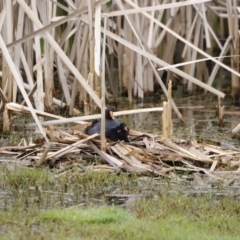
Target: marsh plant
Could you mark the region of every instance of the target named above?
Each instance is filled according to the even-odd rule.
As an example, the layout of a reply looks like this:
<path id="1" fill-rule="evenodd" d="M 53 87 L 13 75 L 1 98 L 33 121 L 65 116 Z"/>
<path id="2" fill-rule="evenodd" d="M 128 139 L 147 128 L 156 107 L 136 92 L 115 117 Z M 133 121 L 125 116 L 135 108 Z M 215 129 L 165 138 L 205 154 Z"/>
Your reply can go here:
<path id="1" fill-rule="evenodd" d="M 67 176 L 55 179 L 53 173 L 47 169 L 32 169 L 9 165 L 2 165 L 0 173 L 1 186 L 0 203 L 0 225 L 1 239 L 104 239 L 181 239 L 239 239 L 239 230 L 240 204 L 237 198 L 231 197 L 218 197 L 214 194 L 196 195 L 184 194 L 180 191 L 171 191 L 176 187 L 168 187 L 173 183 L 163 178 L 141 178 L 127 174 L 113 173 L 95 173 L 91 172 L 77 175 L 71 178 Z M 119 204 L 112 202 L 110 206 L 106 198 L 109 194 L 120 196 L 131 196 Z"/>

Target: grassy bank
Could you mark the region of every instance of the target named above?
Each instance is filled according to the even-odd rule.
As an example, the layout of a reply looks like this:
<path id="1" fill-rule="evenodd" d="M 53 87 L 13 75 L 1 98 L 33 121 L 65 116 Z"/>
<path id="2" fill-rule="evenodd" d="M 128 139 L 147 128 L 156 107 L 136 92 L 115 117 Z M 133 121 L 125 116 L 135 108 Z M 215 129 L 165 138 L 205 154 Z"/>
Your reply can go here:
<path id="1" fill-rule="evenodd" d="M 240 203 L 234 197 L 217 197 L 213 194 L 193 196 L 171 191 L 171 183 L 165 179 L 155 179 L 147 178 L 143 181 L 134 176 L 118 174 L 86 173 L 82 175 L 69 175 L 55 180 L 49 170 L 28 169 L 11 166 L 1 166 L 0 179 L 1 183 L 0 204 L 1 208 L 0 219 L 0 239 L 129 239 L 167 239 L 172 240 L 177 239 L 239 239 Z M 130 194 L 135 197 L 127 198 L 118 205 L 114 204 L 110 205 L 106 198 L 106 194 Z"/>

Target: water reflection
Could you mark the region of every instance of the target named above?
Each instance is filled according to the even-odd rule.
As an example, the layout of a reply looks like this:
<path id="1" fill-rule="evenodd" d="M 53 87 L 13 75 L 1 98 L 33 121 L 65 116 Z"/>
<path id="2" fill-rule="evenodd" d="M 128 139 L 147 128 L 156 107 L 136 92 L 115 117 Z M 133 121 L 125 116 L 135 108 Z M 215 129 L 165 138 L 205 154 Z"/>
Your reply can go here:
<path id="1" fill-rule="evenodd" d="M 161 120 L 161 112 L 155 112 L 154 114 L 152 113 L 137 113 L 129 115 L 126 115 L 119 117 L 119 119 L 127 124 L 129 128 L 134 130 L 139 131 L 151 133 L 155 132 L 154 130 L 156 126 L 157 128 L 157 134 L 161 134 L 161 130 L 160 126 Z M 144 102 L 140 103 L 137 103 L 133 104 L 132 109 L 138 109 L 145 108 L 149 108 L 149 104 L 143 103 Z M 121 106 L 121 109 L 129 109 L 124 106 L 125 105 Z"/>
<path id="2" fill-rule="evenodd" d="M 185 122 L 182 123 L 173 112 L 173 136 L 177 138 L 190 139 L 188 140 L 197 139 L 216 142 L 231 144 L 238 148 L 239 144 L 239 136 L 234 139 L 231 138 L 231 131 L 240 121 L 238 115 L 225 115 L 224 120 L 224 126 L 219 127 L 219 120 L 216 111 L 218 102 L 217 98 L 211 95 L 204 95 L 200 96 L 195 96 L 178 99 L 175 103 L 179 108 Z M 119 117 L 120 121 L 126 122 L 130 129 L 144 132 L 158 134 L 162 134 L 162 112 L 151 112 L 149 113 L 138 113 Z M 132 109 L 137 109 L 155 107 L 161 107 L 163 102 L 166 99 L 160 99 L 162 100 L 152 102 L 150 101 L 142 102 L 133 104 Z M 237 111 L 232 105 L 231 101 L 225 100 L 225 109 Z M 121 104 L 118 109 L 131 109 L 125 104 Z"/>

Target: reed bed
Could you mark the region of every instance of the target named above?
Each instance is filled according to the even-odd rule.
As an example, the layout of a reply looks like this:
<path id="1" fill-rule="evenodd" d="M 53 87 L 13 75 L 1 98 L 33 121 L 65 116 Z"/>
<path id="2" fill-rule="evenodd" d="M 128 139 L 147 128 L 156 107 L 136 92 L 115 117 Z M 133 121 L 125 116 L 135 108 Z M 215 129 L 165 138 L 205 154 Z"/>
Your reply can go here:
<path id="1" fill-rule="evenodd" d="M 1 18 L 0 16 L 1 84 L 0 88 L 1 102 L 0 106 L 3 113 L 3 131 L 10 131 L 13 111 L 6 108 L 6 103 L 17 103 L 21 99 L 21 104 L 29 108 L 34 121 L 43 137 L 48 141 L 47 135 L 41 123 L 45 116 L 37 116 L 36 111 L 54 114 L 57 106 L 66 107 L 69 115 L 73 116 L 83 109 L 85 116 L 94 113 L 97 108 L 103 111 L 105 107 L 105 98 L 110 96 L 114 98 L 126 92 L 130 103 L 136 98 L 143 99 L 147 95 L 152 93 L 161 87 L 167 97 L 167 92 L 165 81 L 183 81 L 185 91 L 192 95 L 197 86 L 223 99 L 225 94 L 212 86 L 216 80 L 220 67 L 231 73 L 231 94 L 237 100 L 239 91 L 238 26 L 239 13 L 237 0 L 195 0 L 175 2 L 169 0 L 147 1 L 141 0 L 137 3 L 130 0 L 116 0 L 112 1 L 104 0 L 95 1 L 71 0 L 52 0 L 48 1 L 36 0 L 21 0 L 11 1 L 5 0 L 0 3 Z M 181 114 L 172 98 L 172 109 L 182 121 Z M 229 54 L 230 64 L 224 61 Z M 212 67 L 207 66 L 207 62 L 211 62 Z"/>

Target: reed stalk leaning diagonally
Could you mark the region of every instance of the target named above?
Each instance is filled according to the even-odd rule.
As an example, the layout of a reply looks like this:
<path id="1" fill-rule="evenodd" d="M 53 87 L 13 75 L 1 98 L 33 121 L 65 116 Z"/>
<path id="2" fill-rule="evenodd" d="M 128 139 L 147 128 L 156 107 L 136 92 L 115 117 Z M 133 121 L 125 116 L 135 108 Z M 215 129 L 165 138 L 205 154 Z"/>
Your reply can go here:
<path id="1" fill-rule="evenodd" d="M 0 7 L 1 58 L 1 94 L 2 98 L 0 106 L 3 110 L 6 102 L 16 102 L 18 91 L 22 94 L 34 117 L 34 110 L 30 105 L 29 97 L 32 96 L 35 108 L 42 112 L 46 111 L 53 112 L 55 104 L 69 106 L 69 112 L 72 117 L 79 96 L 81 106 L 85 106 L 85 112 L 91 113 L 96 107 L 103 108 L 105 104 L 100 99 L 106 94 L 102 92 L 104 77 L 108 83 L 108 75 L 111 81 L 113 95 L 127 93 L 129 102 L 133 102 L 133 97 L 144 99 L 145 95 L 151 93 L 160 86 L 167 97 L 167 90 L 163 81 L 164 70 L 167 74 L 167 79 L 172 81 L 175 75 L 183 79 L 187 92 L 193 93 L 195 84 L 223 99 L 224 94 L 211 86 L 221 66 L 232 75 L 232 96 L 237 97 L 239 89 L 238 45 L 238 26 L 237 21 L 238 17 L 237 0 L 223 0 L 219 1 L 203 0 L 193 0 L 176 2 L 170 0 L 148 1 L 139 0 L 137 5 L 133 0 L 117 0 L 110 2 L 106 0 L 92 1 L 77 0 L 73 1 L 55 0 L 44 1 L 40 0 L 19 0 L 13 1 L 1 0 Z M 216 19 L 222 23 L 224 18 L 228 23 L 229 33 L 223 28 L 216 29 Z M 226 65 L 223 59 L 229 48 L 231 52 L 231 67 Z M 207 69 L 206 60 L 209 60 L 215 64 L 212 69 Z M 173 109 L 181 120 L 181 115 L 172 99 Z M 216 46 L 221 51 L 219 56 L 213 56 Z M 220 40 L 220 36 L 227 36 L 227 41 L 223 44 Z M 11 119 L 11 109 L 5 113 L 6 118 Z M 59 101 L 59 88 L 64 98 Z M 106 59 L 101 57 L 105 48 Z M 106 75 L 103 66 L 106 62 Z M 23 86 L 27 94 L 23 93 Z M 102 41 L 105 35 L 106 41 Z M 57 70 L 55 77 L 55 66 Z"/>

